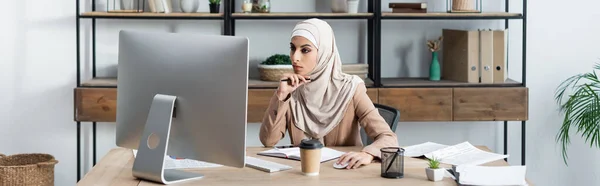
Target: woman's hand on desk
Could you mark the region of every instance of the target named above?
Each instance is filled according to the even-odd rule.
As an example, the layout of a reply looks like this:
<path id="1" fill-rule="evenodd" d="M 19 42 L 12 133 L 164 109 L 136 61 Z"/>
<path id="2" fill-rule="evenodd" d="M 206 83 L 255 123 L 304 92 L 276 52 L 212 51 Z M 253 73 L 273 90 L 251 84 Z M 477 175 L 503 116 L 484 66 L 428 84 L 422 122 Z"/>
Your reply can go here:
<path id="1" fill-rule="evenodd" d="M 348 163 L 346 169 L 352 169 L 360 167 L 362 165 L 367 165 L 371 163 L 374 157 L 371 155 L 365 152 L 348 152 L 340 157 L 337 162 L 338 164 L 342 164 L 346 162 Z"/>
<path id="2" fill-rule="evenodd" d="M 280 99 L 281 100 L 285 99 L 288 95 L 289 94 L 294 91 L 300 86 L 306 83 L 310 82 L 310 80 L 306 80 L 310 77 L 306 76 L 303 76 L 296 74 L 285 73 L 280 79 L 282 80 L 280 83 L 277 93 Z M 287 80 L 288 79 L 291 81 L 283 81 L 283 80 Z"/>

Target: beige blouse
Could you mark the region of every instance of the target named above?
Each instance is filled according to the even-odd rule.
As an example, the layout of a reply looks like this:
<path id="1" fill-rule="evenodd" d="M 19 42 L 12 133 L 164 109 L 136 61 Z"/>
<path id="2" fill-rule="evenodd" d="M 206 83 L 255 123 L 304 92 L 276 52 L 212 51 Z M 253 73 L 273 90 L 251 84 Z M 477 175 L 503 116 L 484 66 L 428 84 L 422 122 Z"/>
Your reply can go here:
<path id="1" fill-rule="evenodd" d="M 364 128 L 367 135 L 375 140 L 373 143 L 363 148 L 362 151 L 371 154 L 376 158 L 380 158 L 380 149 L 384 147 L 398 147 L 397 137 L 375 107 L 373 103 L 367 94 L 365 85 L 361 83 L 357 88 L 356 92 L 349 104 L 346 113 L 340 123 L 323 138 L 323 142 L 325 146 L 363 146 L 360 134 L 360 127 Z M 295 146 L 299 145 L 302 139 L 306 138 L 303 131 L 299 129 L 293 124 L 292 116 L 290 110 L 289 96 L 284 101 L 279 100 L 276 92 L 272 97 L 268 108 L 263 118 L 259 136 L 263 145 L 267 147 L 271 147 L 278 143 L 284 137 L 287 129 L 290 136 L 291 143 Z"/>

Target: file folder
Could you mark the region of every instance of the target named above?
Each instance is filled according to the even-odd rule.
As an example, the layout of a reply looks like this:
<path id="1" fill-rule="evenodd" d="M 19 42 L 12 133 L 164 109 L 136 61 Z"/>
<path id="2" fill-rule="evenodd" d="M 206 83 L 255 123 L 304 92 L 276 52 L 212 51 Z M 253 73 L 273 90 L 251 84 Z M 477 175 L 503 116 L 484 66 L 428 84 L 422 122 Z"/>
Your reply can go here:
<path id="1" fill-rule="evenodd" d="M 494 41 L 493 39 L 494 45 L 493 53 L 494 57 L 493 66 L 494 70 L 493 81 L 495 83 L 504 83 L 506 80 L 508 75 L 507 74 L 506 64 L 507 62 L 506 55 L 507 57 L 506 49 L 507 51 L 506 44 L 506 31 L 504 30 L 494 30 L 493 33 Z"/>
<path id="2" fill-rule="evenodd" d="M 479 83 L 479 31 L 475 30 L 466 30 L 444 29 L 442 31 L 443 40 L 442 47 L 442 78 L 444 79 L 462 82 L 475 83 Z"/>
<path id="3" fill-rule="evenodd" d="M 479 74 L 481 83 L 493 83 L 494 81 L 493 60 L 494 62 L 494 32 L 490 30 L 486 29 L 487 30 L 479 30 L 479 38 L 480 45 L 479 53 L 480 51 L 479 67 L 480 65 Z"/>

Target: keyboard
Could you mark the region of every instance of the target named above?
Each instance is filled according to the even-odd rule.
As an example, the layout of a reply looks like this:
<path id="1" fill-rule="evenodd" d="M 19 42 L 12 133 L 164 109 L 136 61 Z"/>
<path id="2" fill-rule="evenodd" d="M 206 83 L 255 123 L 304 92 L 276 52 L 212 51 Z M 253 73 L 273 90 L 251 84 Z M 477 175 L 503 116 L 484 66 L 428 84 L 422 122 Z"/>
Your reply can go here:
<path id="1" fill-rule="evenodd" d="M 292 167 L 290 166 L 274 162 L 268 161 L 253 157 L 249 156 L 246 156 L 246 166 L 259 170 L 270 173 L 292 169 Z"/>

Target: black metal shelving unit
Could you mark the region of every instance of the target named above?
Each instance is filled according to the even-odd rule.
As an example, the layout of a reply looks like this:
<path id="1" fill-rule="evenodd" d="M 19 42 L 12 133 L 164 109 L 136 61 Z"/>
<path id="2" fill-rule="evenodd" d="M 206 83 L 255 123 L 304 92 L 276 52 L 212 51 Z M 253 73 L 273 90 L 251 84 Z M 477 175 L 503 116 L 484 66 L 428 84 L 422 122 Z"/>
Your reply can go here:
<path id="1" fill-rule="evenodd" d="M 523 27 L 522 52 L 522 82 L 505 85 L 475 85 L 471 87 L 526 87 L 526 51 L 527 17 L 527 0 L 522 0 L 523 6 L 523 13 L 509 13 L 509 0 L 505 0 L 505 12 L 495 13 L 472 13 L 468 14 L 460 13 L 436 13 L 418 14 L 386 13 L 381 10 L 382 4 L 381 0 L 368 0 L 367 13 L 349 14 L 321 13 L 266 13 L 269 15 L 235 13 L 235 0 L 223 0 L 224 12 L 215 14 L 207 13 L 173 13 L 169 14 L 149 13 L 116 13 L 96 12 L 96 0 L 91 0 L 91 12 L 80 12 L 80 0 L 76 0 L 76 47 L 77 88 L 90 87 L 82 84 L 81 69 L 81 20 L 91 20 L 92 78 L 96 78 L 96 19 L 133 19 L 188 20 L 223 20 L 222 35 L 235 35 L 236 20 L 287 20 L 317 18 L 328 20 L 367 20 L 367 48 L 368 78 L 372 80 L 374 88 L 404 88 L 413 87 L 409 85 L 393 85 L 387 86 L 382 84 L 381 71 L 381 27 L 385 20 L 501 20 L 505 20 L 505 29 L 509 28 L 509 20 L 522 20 Z M 77 120 L 77 182 L 81 179 L 81 122 Z M 525 155 L 526 121 L 521 121 L 521 128 L 522 132 L 521 139 L 521 164 L 525 166 Z M 92 122 L 93 128 L 93 164 L 96 165 L 96 122 Z M 504 121 L 504 154 L 507 154 L 508 121 Z M 433 85 L 418 85 L 425 88 L 472 86 L 470 85 Z M 117 88 L 114 86 L 92 86 L 96 88 Z M 507 62 L 507 70 L 509 62 Z"/>

